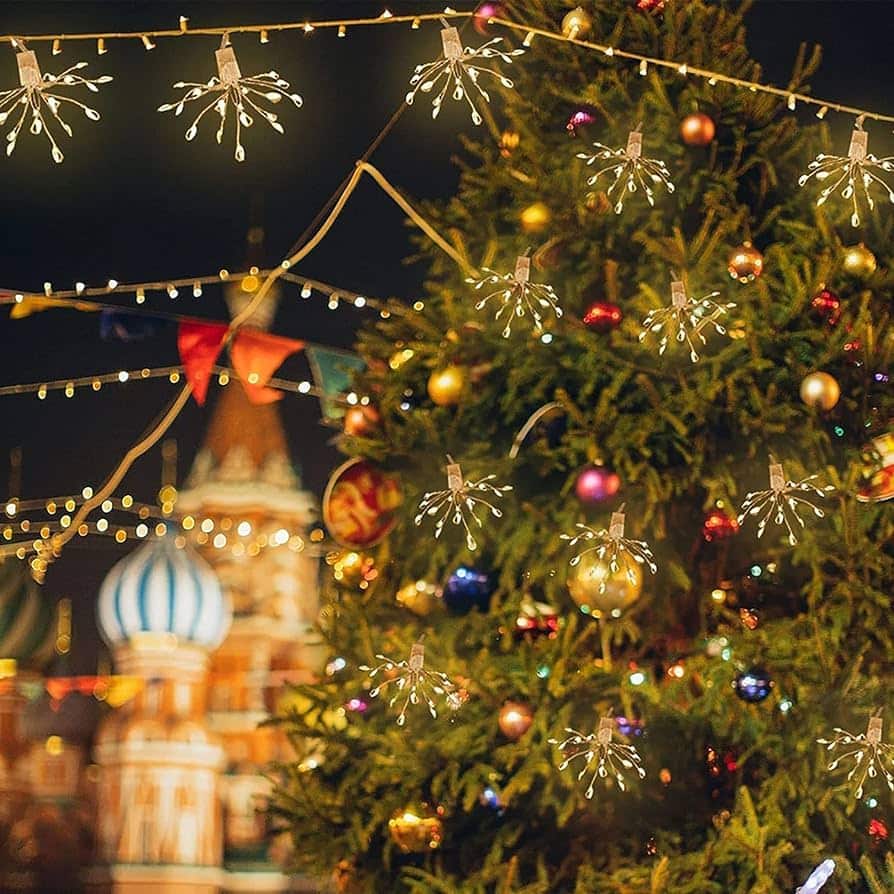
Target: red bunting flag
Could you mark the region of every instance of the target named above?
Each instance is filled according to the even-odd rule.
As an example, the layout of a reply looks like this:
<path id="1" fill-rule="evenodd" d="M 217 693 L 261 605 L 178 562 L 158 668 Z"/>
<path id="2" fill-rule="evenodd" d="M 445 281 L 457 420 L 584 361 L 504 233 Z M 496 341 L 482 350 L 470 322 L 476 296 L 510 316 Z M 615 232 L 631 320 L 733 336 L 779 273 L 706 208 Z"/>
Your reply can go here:
<path id="1" fill-rule="evenodd" d="M 205 402 L 212 372 L 221 350 L 228 327 L 225 323 L 180 322 L 178 333 L 178 349 L 187 379 L 191 386 L 196 401 L 201 407 Z"/>

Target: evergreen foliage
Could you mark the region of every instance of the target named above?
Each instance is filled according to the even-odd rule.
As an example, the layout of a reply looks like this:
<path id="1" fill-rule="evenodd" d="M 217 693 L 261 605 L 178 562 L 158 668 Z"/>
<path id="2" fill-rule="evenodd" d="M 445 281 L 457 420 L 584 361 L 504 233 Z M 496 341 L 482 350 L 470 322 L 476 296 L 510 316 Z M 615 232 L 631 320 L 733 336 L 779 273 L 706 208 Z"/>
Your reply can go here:
<path id="1" fill-rule="evenodd" d="M 861 732 L 873 708 L 884 707 L 889 741 L 894 737 L 891 503 L 857 503 L 865 441 L 891 424 L 890 386 L 873 378 L 891 362 L 892 208 L 882 206 L 860 232 L 851 230 L 845 201 L 814 207 L 815 194 L 796 181 L 817 152 L 846 150 L 847 125 L 834 135 L 809 113 L 790 114 L 772 97 L 630 65 L 569 45 L 538 39 L 512 67 L 515 90 L 502 90 L 477 139 L 466 141 L 457 196 L 425 211 L 473 266 L 508 272 L 533 240 L 535 280 L 554 285 L 566 313 L 545 345 L 521 319 L 507 340 L 451 259 L 419 240 L 431 272 L 423 311 L 393 304 L 390 317 L 361 333 L 359 347 L 370 368 L 357 385 L 376 399 L 384 424 L 374 437 L 345 439 L 346 452 L 369 457 L 400 476 L 405 496 L 398 527 L 375 552 L 379 576 L 367 591 L 332 587 L 322 626 L 333 656 L 343 656 L 347 666 L 295 695 L 301 706 L 283 717 L 301 754 L 320 758 L 316 770 L 289 766 L 274 809 L 292 830 L 298 866 L 324 878 L 344 859 L 354 867 L 346 891 L 441 894 L 789 894 L 828 856 L 839 864 L 828 891 L 877 894 L 892 891 L 893 859 L 866 834 L 871 816 L 891 814 L 892 794 L 879 779 L 868 792 L 880 807 L 857 801 L 816 740 L 838 726 Z M 600 42 L 759 80 L 746 48 L 742 7 L 702 0 L 670 0 L 662 16 L 641 11 L 627 0 L 585 2 Z M 599 621 L 578 612 L 565 587 L 570 552 L 558 536 L 581 520 L 600 528 L 623 499 L 629 536 L 649 541 L 660 569 L 621 619 Z M 471 698 L 457 713 L 432 719 L 421 705 L 400 729 L 381 697 L 363 714 L 336 710 L 365 689 L 359 667 L 379 652 L 401 658 L 424 631 L 428 664 L 465 683 Z M 771 452 L 795 480 L 815 472 L 837 488 L 792 548 L 773 524 L 759 542 L 752 519 L 731 539 L 706 544 L 700 531 L 705 513 L 719 503 L 734 512 L 748 491 L 764 489 Z M 606 710 L 642 719 L 646 732 L 635 740 L 648 772 L 625 793 L 602 786 L 590 802 L 547 740 L 570 726 L 590 732 Z M 473 476 L 495 472 L 497 483 L 513 483 L 501 519 L 486 518 L 478 554 L 469 555 L 460 530 L 449 526 L 438 541 L 411 521 L 423 491 L 442 488 L 448 452 Z M 647 310 L 669 302 L 670 270 L 685 273 L 693 296 L 716 290 L 739 306 L 730 315 L 737 338 L 712 337 L 696 365 L 672 344 L 664 356 L 636 337 Z M 666 161 L 677 189 L 650 208 L 640 194 L 617 216 L 599 194 L 587 202 L 589 169 L 574 156 L 594 139 L 618 147 L 641 120 L 646 154 Z M 413 615 L 394 601 L 397 588 L 416 579 L 440 582 L 462 561 L 493 569 L 500 582 L 488 613 Z M 393 812 L 423 801 L 444 806 L 444 840 L 430 854 L 403 854 L 388 837 Z M 585 511 L 572 491 L 580 467 L 598 457 L 623 481 L 617 501 Z M 534 436 L 511 461 L 508 447 L 533 410 L 554 399 L 564 408 L 568 425 L 558 441 Z M 559 635 L 530 641 L 512 635 L 525 593 L 560 608 Z M 466 366 L 471 382 L 459 407 L 435 407 L 425 393 L 428 375 L 450 362 Z M 841 403 L 828 415 L 806 407 L 798 397 L 803 376 L 825 369 L 841 383 Z M 747 238 L 765 254 L 764 274 L 750 285 L 733 282 L 726 271 L 728 253 Z M 512 0 L 506 17 L 555 30 L 572 3 Z M 767 701 L 749 706 L 730 687 L 737 671 L 755 665 L 769 668 L 776 686 Z M 500 735 L 496 714 L 507 698 L 533 705 L 534 724 L 517 742 Z M 620 329 L 602 336 L 576 322 L 595 299 L 615 301 L 626 314 Z M 678 136 L 680 120 L 697 109 L 717 122 L 717 137 L 708 148 L 685 147 Z M 842 247 L 861 239 L 877 254 L 880 270 L 862 281 L 842 272 Z M 811 315 L 810 300 L 823 283 L 841 297 L 844 314 L 834 328 Z M 722 580 L 761 616 L 754 631 L 740 624 L 737 608 L 708 598 Z M 518 216 L 532 202 L 546 202 L 552 220 L 536 237 L 522 232 Z M 582 137 L 569 138 L 564 122 L 585 103 L 597 119 Z M 820 57 L 806 52 L 795 63 L 790 89 L 803 90 Z M 707 749 L 735 751 L 735 768 L 710 776 Z M 521 136 L 508 158 L 497 147 L 504 127 Z M 506 806 L 499 813 L 479 800 L 489 786 Z M 729 652 L 706 651 L 706 638 L 725 635 Z M 646 673 L 642 686 L 630 681 L 631 661 Z M 665 671 L 679 659 L 686 673 L 679 680 Z M 389 363 L 401 349 L 412 357 Z"/>

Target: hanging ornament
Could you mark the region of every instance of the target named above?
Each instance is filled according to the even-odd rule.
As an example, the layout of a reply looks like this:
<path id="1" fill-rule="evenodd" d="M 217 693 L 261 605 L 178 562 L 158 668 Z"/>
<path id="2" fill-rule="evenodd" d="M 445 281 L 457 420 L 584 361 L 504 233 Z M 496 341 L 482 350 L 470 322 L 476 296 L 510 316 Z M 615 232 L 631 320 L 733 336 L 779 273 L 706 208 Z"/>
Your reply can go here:
<path id="1" fill-rule="evenodd" d="M 407 583 L 398 590 L 395 597 L 397 602 L 405 608 L 417 615 L 423 617 L 427 616 L 437 605 L 439 601 L 439 587 L 423 580 L 418 580 Z"/>
<path id="2" fill-rule="evenodd" d="M 760 703 L 768 697 L 775 684 L 767 671 L 759 667 L 753 667 L 737 675 L 732 685 L 737 696 L 743 701 L 750 703 Z"/>
<path id="3" fill-rule="evenodd" d="M 566 585 L 573 600 L 579 607 L 582 613 L 591 615 L 597 619 L 608 618 L 617 619 L 640 598 L 642 592 L 643 576 L 639 564 L 632 563 L 633 581 L 629 576 L 628 569 L 619 569 L 613 572 L 606 562 L 598 558 L 593 552 L 582 558 L 581 562 L 570 571 L 566 580 Z"/>
<path id="4" fill-rule="evenodd" d="M 508 312 L 502 334 L 505 339 L 510 336 L 513 319 L 523 317 L 526 312 L 530 314 L 537 334 L 542 331 L 542 319 L 541 310 L 551 310 L 558 320 L 562 315 L 562 310 L 558 303 L 558 297 L 551 285 L 534 283 L 530 281 L 531 258 L 527 256 L 518 256 L 513 274 L 500 274 L 488 268 L 482 268 L 486 275 L 480 278 L 467 278 L 466 282 L 478 290 L 488 287 L 488 291 L 475 305 L 476 310 L 482 310 L 491 299 L 496 299 L 499 305 L 494 318 L 499 322 L 501 317 Z"/>
<path id="5" fill-rule="evenodd" d="M 703 539 L 708 542 L 725 539 L 738 533 L 739 525 L 736 519 L 720 509 L 712 509 L 705 517 L 702 528 Z"/>
<path id="6" fill-rule="evenodd" d="M 416 807 L 408 807 L 396 812 L 389 821 L 388 826 L 390 838 L 406 853 L 422 853 L 439 848 L 443 835 L 443 825 L 442 818 L 445 812 L 441 806 L 433 810 L 426 804 Z"/>
<path id="7" fill-rule="evenodd" d="M 877 260 L 873 252 L 862 243 L 846 248 L 842 259 L 842 266 L 847 274 L 860 278 L 866 278 L 872 275 L 877 269 Z"/>
<path id="8" fill-rule="evenodd" d="M 857 500 L 861 502 L 881 502 L 894 498 L 894 432 L 887 432 L 874 438 L 863 450 L 864 463 L 863 476 L 868 482 L 857 492 Z"/>
<path id="9" fill-rule="evenodd" d="M 584 505 L 594 505 L 609 499 L 618 493 L 621 483 L 619 475 L 600 465 L 591 465 L 584 468 L 579 474 L 575 483 L 575 494 Z"/>
<path id="10" fill-rule="evenodd" d="M 72 127 L 59 115 L 62 104 L 69 104 L 81 110 L 89 121 L 99 121 L 100 113 L 77 100 L 58 92 L 67 88 L 84 86 L 89 92 L 98 93 L 98 85 L 109 83 L 114 79 L 106 75 L 93 79 L 86 78 L 74 73 L 87 67 L 86 61 L 77 63 L 57 75 L 41 73 L 35 52 L 27 50 L 21 40 L 13 40 L 13 46 L 20 50 L 15 54 L 21 86 L 0 92 L 0 126 L 5 125 L 13 109 L 20 106 L 20 113 L 7 137 L 6 155 L 11 156 L 14 151 L 19 134 L 30 112 L 30 124 L 28 131 L 34 135 L 44 134 L 50 144 L 51 156 L 56 164 L 64 161 L 64 155 L 53 135 L 44 116 L 47 111 L 68 136 L 72 137 Z"/>
<path id="11" fill-rule="evenodd" d="M 186 93 L 175 103 L 166 103 L 158 107 L 159 112 L 173 111 L 176 116 L 181 115 L 187 103 L 210 97 L 210 101 L 205 105 L 193 120 L 185 135 L 187 141 L 192 141 L 197 134 L 199 121 L 212 109 L 219 115 L 220 125 L 216 133 L 216 141 L 221 144 L 231 103 L 235 113 L 235 158 L 239 163 L 245 160 L 245 151 L 241 141 L 242 128 L 252 126 L 254 122 L 250 109 L 268 123 L 272 129 L 281 134 L 285 132 L 276 114 L 258 105 L 261 99 L 275 105 L 285 97 L 298 109 L 304 104 L 300 95 L 289 92 L 290 85 L 273 70 L 253 76 L 243 76 L 228 35 L 224 33 L 219 50 L 215 51 L 218 76 L 213 76 L 205 83 L 177 81 L 174 85 L 175 89 L 188 88 Z"/>
<path id="12" fill-rule="evenodd" d="M 828 765 L 827 770 L 835 771 L 842 762 L 853 762 L 853 766 L 847 777 L 848 783 L 856 778 L 857 782 L 854 793 L 856 800 L 862 798 L 867 778 L 873 780 L 880 775 L 885 779 L 890 790 L 894 790 L 894 745 L 882 741 L 883 726 L 879 710 L 870 717 L 866 733 L 854 734 L 840 728 L 834 728 L 835 737 L 831 740 L 818 738 L 817 742 L 826 746 L 826 751 L 835 752 L 838 748 L 843 750 Z"/>
<path id="13" fill-rule="evenodd" d="M 832 486 L 818 487 L 810 483 L 819 476 L 811 475 L 799 481 L 786 480 L 782 465 L 771 456 L 769 462 L 770 489 L 747 493 L 737 519 L 741 526 L 748 515 L 756 515 L 766 510 L 758 525 L 757 537 L 761 537 L 768 523 L 772 519 L 775 524 L 786 528 L 790 545 L 795 545 L 797 540 L 789 515 L 793 517 L 796 523 L 803 528 L 805 523 L 798 513 L 799 504 L 808 507 L 819 518 L 825 517 L 825 512 L 803 494 L 815 498 L 822 498 L 834 489 Z"/>
<path id="14" fill-rule="evenodd" d="M 695 113 L 686 116 L 681 122 L 680 131 L 681 137 L 685 145 L 703 147 L 708 146 L 714 139 L 716 132 L 715 122 L 705 113 Z"/>
<path id="15" fill-rule="evenodd" d="M 563 18 L 561 25 L 562 34 L 567 38 L 573 40 L 583 36 L 589 32 L 592 26 L 592 21 L 590 17 L 582 7 L 578 6 L 566 14 Z"/>
<path id="16" fill-rule="evenodd" d="M 815 868 L 804 884 L 796 889 L 795 894 L 817 894 L 834 872 L 835 868 L 835 863 L 832 859 L 828 859 Z"/>
<path id="17" fill-rule="evenodd" d="M 586 775 L 591 774 L 585 795 L 589 800 L 593 797 L 597 780 L 612 777 L 622 792 L 627 790 L 625 772 L 633 771 L 641 780 L 646 776 L 640 756 L 635 746 L 613 741 L 615 723 L 609 715 L 600 718 L 597 732 L 586 735 L 571 728 L 564 729 L 570 735 L 562 741 L 549 739 L 549 744 L 555 744 L 565 757 L 559 765 L 559 770 L 563 772 L 576 758 L 583 758 L 584 764 L 577 778 L 581 779 Z"/>
<path id="18" fill-rule="evenodd" d="M 840 386 L 834 377 L 824 372 L 815 372 L 805 376 L 800 385 L 800 396 L 803 402 L 813 408 L 829 411 L 838 403 L 840 396 Z"/>
<path id="19" fill-rule="evenodd" d="M 383 540 L 397 523 L 397 511 L 403 500 L 401 488 L 397 479 L 384 472 L 368 460 L 356 457 L 338 467 L 331 475 L 322 499 L 322 513 L 324 522 L 331 536 L 340 545 L 354 550 L 367 549 Z"/>
<path id="20" fill-rule="evenodd" d="M 468 522 L 467 514 L 479 528 L 483 527 L 483 521 L 475 514 L 475 508 L 480 505 L 489 510 L 492 516 L 498 518 L 502 517 L 503 512 L 484 497 L 497 500 L 513 489 L 511 485 L 495 486 L 489 483 L 497 476 L 492 474 L 476 480 L 464 479 L 459 465 L 448 454 L 447 459 L 447 489 L 425 493 L 419 505 L 417 514 L 414 519 L 415 525 L 420 525 L 426 516 L 440 515 L 435 524 L 435 538 L 439 537 L 448 519 L 455 525 L 461 525 L 466 532 L 466 543 L 469 550 L 473 551 L 477 549 L 477 543 Z"/>
<path id="21" fill-rule="evenodd" d="M 519 146 L 520 140 L 520 136 L 517 131 L 507 129 L 502 132 L 498 145 L 500 150 L 500 155 L 505 158 L 509 158 Z"/>
<path id="22" fill-rule="evenodd" d="M 601 560 L 605 561 L 612 573 L 624 570 L 631 584 L 637 584 L 637 566 L 645 564 L 654 575 L 658 570 L 648 544 L 644 541 L 630 539 L 625 537 L 625 508 L 623 504 L 618 511 L 612 513 L 609 529 L 596 530 L 580 523 L 576 525 L 580 533 L 572 535 L 564 534 L 560 535 L 561 539 L 568 541 L 570 547 L 574 548 L 581 541 L 591 545 L 587 546 L 571 559 L 569 564 L 573 567 L 581 562 L 582 557 L 592 552 Z M 600 594 L 607 590 L 607 579 L 603 579 L 599 588 Z"/>
<path id="23" fill-rule="evenodd" d="M 817 315 L 831 326 L 833 326 L 838 322 L 841 312 L 841 302 L 838 296 L 826 288 L 822 288 L 811 300 L 811 307 Z"/>
<path id="24" fill-rule="evenodd" d="M 577 157 L 586 160 L 588 167 L 598 161 L 609 162 L 586 180 L 589 186 L 593 186 L 602 174 L 613 173 L 616 177 L 605 193 L 610 197 L 620 184 L 620 189 L 615 200 L 614 210 L 618 215 L 623 209 L 623 204 L 626 196 L 635 194 L 641 188 L 650 206 L 655 205 L 653 184 L 663 184 L 669 193 L 673 193 L 675 188 L 670 178 L 670 174 L 664 162 L 660 160 L 645 158 L 642 154 L 642 134 L 638 127 L 629 133 L 626 147 L 614 149 L 598 142 L 592 143 L 599 151 L 591 156 L 586 153 L 577 153 Z"/>
<path id="25" fill-rule="evenodd" d="M 387 678 L 369 691 L 369 696 L 374 699 L 388 686 L 395 685 L 397 690 L 388 703 L 391 708 L 403 696 L 403 702 L 396 722 L 400 726 L 405 725 L 407 709 L 424 701 L 427 705 L 432 718 L 438 718 L 434 696 L 443 697 L 448 708 L 452 711 L 458 710 L 468 697 L 466 692 L 455 685 L 443 672 L 424 669 L 424 647 L 421 639 L 411 647 L 409 660 L 395 661 L 381 654 L 374 655 L 381 663 L 373 667 L 362 665 L 358 669 L 367 673 L 371 680 L 382 671 Z"/>
<path id="26" fill-rule="evenodd" d="M 503 735 L 514 741 L 520 739 L 533 723 L 533 712 L 530 706 L 524 702 L 508 701 L 501 707 L 498 718 L 498 726 Z"/>
<path id="27" fill-rule="evenodd" d="M 747 240 L 734 249 L 729 257 L 727 269 L 731 277 L 744 284 L 748 283 L 761 276 L 764 264 L 762 253 Z"/>
<path id="28" fill-rule="evenodd" d="M 491 597 L 497 587 L 494 576 L 486 570 L 466 565 L 460 565 L 449 576 L 444 586 L 442 596 L 444 604 L 449 612 L 456 615 L 464 615 L 474 609 L 484 612 L 488 611 Z"/>
<path id="29" fill-rule="evenodd" d="M 478 5 L 473 14 L 473 25 L 476 31 L 481 35 L 486 37 L 489 33 L 488 25 L 491 19 L 496 18 L 505 18 L 506 11 L 502 3 L 491 0 L 487 0 Z"/>
<path id="30" fill-rule="evenodd" d="M 428 393 L 433 402 L 439 406 L 455 406 L 460 402 L 466 387 L 467 375 L 465 367 L 455 364 L 451 364 L 441 369 L 434 371 L 429 378 L 427 386 Z"/>
<path id="31" fill-rule="evenodd" d="M 661 13 L 664 9 L 666 0 L 636 0 L 636 7 L 640 10 L 651 13 Z"/>
<path id="32" fill-rule="evenodd" d="M 470 90 L 486 102 L 490 101 L 489 94 L 477 83 L 481 74 L 497 79 L 504 88 L 513 88 L 513 82 L 496 70 L 480 66 L 482 61 L 497 58 L 509 65 L 513 58 L 524 53 L 522 48 L 505 51 L 497 48 L 503 38 L 494 38 L 476 49 L 468 47 L 463 48 L 458 30 L 448 26 L 441 30 L 443 56 L 433 62 L 417 65 L 410 80 L 411 91 L 406 94 L 406 104 L 412 105 L 418 92 L 431 93 L 443 79 L 443 85 L 432 101 L 432 117 L 437 118 L 446 95 L 452 88 L 452 98 L 456 101 L 466 100 L 471 112 L 471 119 L 475 125 L 480 125 L 483 120 L 470 95 Z"/>
<path id="33" fill-rule="evenodd" d="M 582 107 L 574 111 L 570 116 L 566 124 L 566 130 L 570 136 L 575 137 L 579 135 L 579 131 L 590 126 L 596 122 L 596 112 L 590 107 Z"/>
<path id="34" fill-rule="evenodd" d="M 479 803 L 483 806 L 495 811 L 498 816 L 502 816 L 505 811 L 507 805 L 500 792 L 497 787 L 492 784 L 483 789 L 479 797 Z"/>
<path id="35" fill-rule="evenodd" d="M 515 622 L 513 633 L 517 640 L 527 639 L 532 640 L 542 637 L 553 639 L 557 634 L 560 624 L 558 612 L 554 607 L 548 604 L 534 601 L 529 594 L 525 594 L 519 607 L 519 612 Z"/>
<path id="36" fill-rule="evenodd" d="M 343 424 L 345 434 L 354 437 L 368 437 L 377 429 L 381 421 L 380 413 L 373 405 L 355 405 L 347 408 L 344 415 Z"/>
<path id="37" fill-rule="evenodd" d="M 542 202 L 535 202 L 522 210 L 520 214 L 520 223 L 523 231 L 528 234 L 538 234 L 545 230 L 550 224 L 552 215 L 550 209 Z"/>
<path id="38" fill-rule="evenodd" d="M 828 180 L 833 181 L 821 191 L 816 203 L 820 207 L 841 186 L 841 197 L 851 202 L 852 210 L 850 221 L 853 228 L 861 224 L 860 209 L 863 200 L 871 212 L 875 208 L 875 203 L 870 191 L 874 183 L 886 190 L 889 201 L 894 202 L 894 191 L 873 169 L 888 172 L 894 171 L 894 157 L 879 158 L 868 153 L 868 133 L 863 130 L 864 115 L 857 118 L 851 138 L 847 156 L 839 156 L 820 154 L 808 165 L 808 172 L 799 178 L 798 185 L 803 187 L 812 177 L 821 182 Z"/>
<path id="39" fill-rule="evenodd" d="M 877 845 L 887 840 L 890 834 L 888 827 L 883 820 L 872 818 L 869 823 L 867 829 L 867 833 Z"/>
<path id="40" fill-rule="evenodd" d="M 718 322 L 719 317 L 736 307 L 735 303 L 720 304 L 713 300 L 721 293 L 715 291 L 698 299 L 689 298 L 683 281 L 671 280 L 671 304 L 666 307 L 651 310 L 643 321 L 639 339 L 640 343 L 651 333 L 660 333 L 659 344 L 659 356 L 665 352 L 671 336 L 680 344 L 685 341 L 689 348 L 690 359 L 694 364 L 699 358 L 693 339 L 698 339 L 703 345 L 707 342 L 702 330 L 712 327 L 718 334 L 727 335 L 727 329 Z"/>
<path id="41" fill-rule="evenodd" d="M 587 310 L 582 319 L 583 323 L 589 328 L 600 333 L 606 333 L 618 327 L 623 319 L 623 313 L 618 305 L 608 302 L 594 302 Z"/>

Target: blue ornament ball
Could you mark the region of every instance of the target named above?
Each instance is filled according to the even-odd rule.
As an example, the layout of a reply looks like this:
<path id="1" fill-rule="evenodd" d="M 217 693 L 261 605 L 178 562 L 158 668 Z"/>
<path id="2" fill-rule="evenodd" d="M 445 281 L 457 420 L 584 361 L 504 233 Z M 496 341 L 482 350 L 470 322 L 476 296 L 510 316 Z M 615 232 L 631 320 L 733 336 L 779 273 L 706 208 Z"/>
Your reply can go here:
<path id="1" fill-rule="evenodd" d="M 760 667 L 752 667 L 737 675 L 732 685 L 737 696 L 742 700 L 748 703 L 760 703 L 768 697 L 775 684 L 767 671 Z"/>
<path id="2" fill-rule="evenodd" d="M 494 577 L 489 571 L 461 564 L 449 575 L 442 594 L 444 603 L 449 612 L 460 615 L 466 614 L 475 608 L 483 612 L 488 611 L 491 596 L 497 587 Z"/>

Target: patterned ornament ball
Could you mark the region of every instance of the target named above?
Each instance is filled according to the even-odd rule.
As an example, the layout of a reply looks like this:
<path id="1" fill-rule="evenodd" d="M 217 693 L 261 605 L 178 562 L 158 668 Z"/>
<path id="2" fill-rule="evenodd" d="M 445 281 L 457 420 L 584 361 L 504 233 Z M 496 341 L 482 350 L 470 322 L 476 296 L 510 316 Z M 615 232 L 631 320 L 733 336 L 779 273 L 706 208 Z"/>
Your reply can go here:
<path id="1" fill-rule="evenodd" d="M 457 615 L 464 615 L 475 609 L 484 612 L 488 611 L 491 597 L 496 588 L 496 582 L 493 575 L 488 571 L 461 564 L 448 578 L 443 590 L 442 599 L 448 611 Z"/>
<path id="2" fill-rule="evenodd" d="M 490 18 L 505 18 L 505 9 L 502 3 L 491 0 L 484 0 L 475 10 L 473 14 L 473 25 L 476 31 L 483 36 L 488 36 L 490 32 L 488 27 Z"/>
<path id="3" fill-rule="evenodd" d="M 641 597 L 643 581 L 642 572 L 638 563 L 629 563 L 634 579 L 631 583 L 625 569 L 621 568 L 616 572 L 612 572 L 608 564 L 599 559 L 593 551 L 584 555 L 579 564 L 570 570 L 566 583 L 571 596 L 583 614 L 589 614 L 598 619 L 603 617 L 618 618 Z"/>
<path id="4" fill-rule="evenodd" d="M 428 615 L 438 606 L 440 593 L 439 588 L 435 585 L 423 580 L 418 580 L 407 583 L 398 590 L 395 596 L 397 603 L 416 615 L 423 617 Z"/>
<path id="5" fill-rule="evenodd" d="M 706 147 L 712 142 L 716 134 L 715 122 L 707 115 L 703 113 L 695 113 L 686 116 L 681 123 L 680 128 L 681 137 L 684 143 L 689 146 Z"/>
<path id="6" fill-rule="evenodd" d="M 739 532 L 739 525 L 736 518 L 719 509 L 713 509 L 706 516 L 703 523 L 702 532 L 703 539 L 708 542 L 725 539 Z"/>
<path id="7" fill-rule="evenodd" d="M 565 37 L 573 40 L 584 36 L 592 29 L 592 21 L 589 15 L 582 7 L 578 6 L 565 15 L 562 21 L 561 26 L 562 33 Z"/>
<path id="8" fill-rule="evenodd" d="M 396 811 L 388 823 L 389 834 L 392 840 L 406 853 L 421 853 L 438 849 L 443 837 L 443 808 L 439 807 L 433 810 L 426 803 Z"/>
<path id="9" fill-rule="evenodd" d="M 499 729 L 506 737 L 514 741 L 524 735 L 533 723 L 533 712 L 530 706 L 524 702 L 512 701 L 507 701 L 500 710 L 498 718 Z"/>
<path id="10" fill-rule="evenodd" d="M 378 427 L 381 421 L 380 413 L 373 405 L 356 405 L 348 408 L 345 412 L 343 426 L 345 434 L 354 437 L 366 437 L 372 434 Z"/>
<path id="11" fill-rule="evenodd" d="M 803 402 L 813 408 L 828 411 L 834 408 L 840 399 L 840 387 L 836 379 L 828 373 L 822 372 L 815 372 L 805 376 L 800 387 L 800 396 Z"/>
<path id="12" fill-rule="evenodd" d="M 861 243 L 846 248 L 842 260 L 842 266 L 847 274 L 860 278 L 864 278 L 873 274 L 877 268 L 877 260 L 873 252 Z"/>
<path id="13" fill-rule="evenodd" d="M 450 364 L 439 370 L 434 371 L 430 376 L 427 385 L 428 393 L 431 399 L 436 405 L 444 407 L 458 405 L 466 389 L 467 375 L 465 368 L 456 364 Z"/>
<path id="14" fill-rule="evenodd" d="M 815 315 L 833 327 L 838 321 L 841 314 L 841 301 L 835 293 L 823 287 L 811 300 L 811 307 Z"/>
<path id="15" fill-rule="evenodd" d="M 764 701 L 769 695 L 775 684 L 767 671 L 760 667 L 753 667 L 738 674 L 732 684 L 734 690 L 738 698 L 745 702 L 755 704 Z"/>
<path id="16" fill-rule="evenodd" d="M 595 123 L 596 119 L 596 115 L 595 111 L 587 107 L 582 107 L 575 110 L 569 118 L 566 124 L 566 131 L 573 137 L 579 136 L 582 130 Z"/>
<path id="17" fill-rule="evenodd" d="M 727 268 L 731 277 L 744 284 L 752 281 L 762 274 L 764 262 L 762 253 L 750 243 L 746 241 L 734 249 L 730 255 Z"/>
<path id="18" fill-rule="evenodd" d="M 522 210 L 520 214 L 520 222 L 522 230 L 526 233 L 531 234 L 538 234 L 544 231 L 550 224 L 552 215 L 550 210 L 547 205 L 542 202 L 535 202 Z"/>
<path id="19" fill-rule="evenodd" d="M 623 313 L 618 305 L 608 302 L 594 302 L 587 310 L 582 319 L 583 323 L 589 328 L 600 333 L 606 333 L 618 327 L 623 319 Z"/>
<path id="20" fill-rule="evenodd" d="M 592 465 L 584 468 L 579 474 L 575 483 L 575 494 L 584 505 L 594 505 L 605 501 L 616 495 L 620 489 L 621 483 L 619 476 L 612 471 L 600 465 Z"/>

